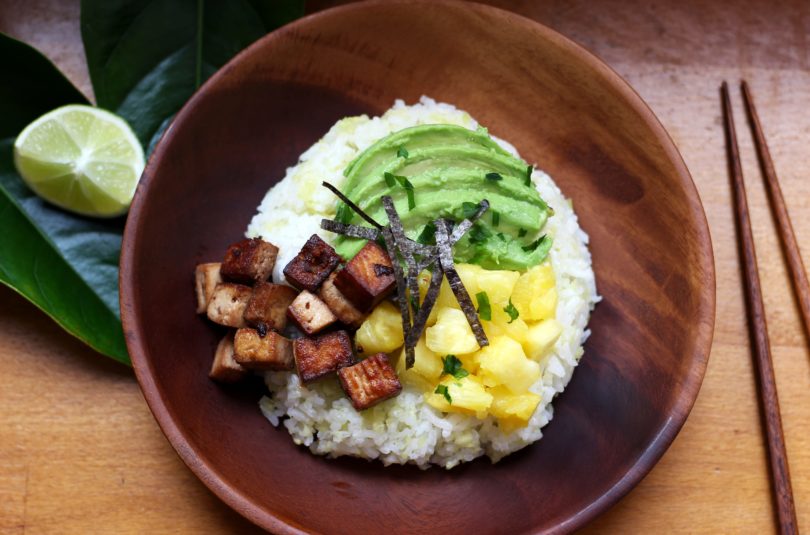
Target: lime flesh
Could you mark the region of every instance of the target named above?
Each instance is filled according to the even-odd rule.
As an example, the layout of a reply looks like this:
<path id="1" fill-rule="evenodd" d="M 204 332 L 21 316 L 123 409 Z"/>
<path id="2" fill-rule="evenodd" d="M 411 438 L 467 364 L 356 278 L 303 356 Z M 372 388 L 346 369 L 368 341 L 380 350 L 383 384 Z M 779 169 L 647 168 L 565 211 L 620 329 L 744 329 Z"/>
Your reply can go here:
<path id="1" fill-rule="evenodd" d="M 109 112 L 86 105 L 68 105 L 54 110 L 40 117 L 26 127 L 15 140 L 14 157 L 16 168 L 27 185 L 42 198 L 62 208 L 82 215 L 102 217 L 113 217 L 125 213 L 128 209 L 144 166 L 143 149 L 128 124 L 121 118 Z"/>

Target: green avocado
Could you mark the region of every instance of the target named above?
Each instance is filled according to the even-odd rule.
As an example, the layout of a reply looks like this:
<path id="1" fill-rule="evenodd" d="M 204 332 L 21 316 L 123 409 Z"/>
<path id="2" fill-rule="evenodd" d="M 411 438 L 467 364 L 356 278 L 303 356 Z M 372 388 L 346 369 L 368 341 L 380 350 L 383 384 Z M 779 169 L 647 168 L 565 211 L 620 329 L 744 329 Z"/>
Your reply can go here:
<path id="1" fill-rule="evenodd" d="M 406 232 L 413 239 L 428 236 L 430 232 L 423 232 L 436 218 L 446 218 L 461 222 L 483 198 L 489 201 L 491 207 L 454 248 L 454 261 L 461 263 L 475 263 L 486 269 L 523 270 L 543 262 L 551 246 L 551 239 L 542 239 L 542 230 L 551 212 L 529 179 L 531 168 L 527 163 L 511 155 L 492 140 L 484 128 L 473 131 L 454 125 L 434 124 L 406 128 L 383 138 L 357 156 L 344 171 L 346 180 L 341 191 L 383 226 L 388 222 L 380 197 L 388 194 L 392 197 Z M 362 240 L 338 236 L 335 250 L 345 258 L 351 258 L 364 245 Z M 366 224 L 363 220 L 343 203 L 338 202 L 337 219 L 343 223 Z M 411 201 L 408 190 L 412 186 Z"/>

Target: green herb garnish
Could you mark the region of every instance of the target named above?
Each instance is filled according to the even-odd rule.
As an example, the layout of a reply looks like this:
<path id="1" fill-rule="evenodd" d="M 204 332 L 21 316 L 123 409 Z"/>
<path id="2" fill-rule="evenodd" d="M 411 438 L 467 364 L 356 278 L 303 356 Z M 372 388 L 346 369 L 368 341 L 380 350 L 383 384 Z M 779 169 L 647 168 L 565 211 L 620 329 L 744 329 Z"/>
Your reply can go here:
<path id="1" fill-rule="evenodd" d="M 534 170 L 533 166 L 529 165 L 527 168 L 526 175 L 524 183 L 524 185 L 529 186 L 531 186 L 532 182 L 531 181 L 531 176 Z"/>
<path id="2" fill-rule="evenodd" d="M 496 182 L 500 181 L 504 178 L 498 173 L 494 172 L 490 172 L 485 175 L 485 178 L 490 181 Z"/>
<path id="3" fill-rule="evenodd" d="M 428 222 L 423 229 L 417 238 L 417 242 L 424 245 L 429 245 L 435 243 L 435 237 L 436 227 L 433 222 Z"/>
<path id="4" fill-rule="evenodd" d="M 443 385 L 439 384 L 436 388 L 434 392 L 435 393 L 443 395 L 449 404 L 452 404 L 452 398 L 449 393 L 447 385 Z"/>
<path id="5" fill-rule="evenodd" d="M 476 294 L 476 298 L 478 305 L 478 314 L 480 318 L 484 320 L 491 321 L 491 308 L 487 293 L 483 291 Z"/>
<path id="6" fill-rule="evenodd" d="M 493 227 L 495 227 L 499 226 L 499 214 L 496 210 L 492 210 L 492 223 Z"/>
<path id="7" fill-rule="evenodd" d="M 443 368 L 442 375 L 450 375 L 459 380 L 469 375 L 469 372 L 463 368 L 463 363 L 454 355 L 450 354 L 442 358 Z"/>
<path id="8" fill-rule="evenodd" d="M 478 204 L 470 202 L 462 202 L 462 215 L 464 219 L 469 219 L 473 217 L 478 212 L 479 206 Z"/>
<path id="9" fill-rule="evenodd" d="M 531 252 L 537 249 L 543 242 L 546 238 L 546 235 L 543 235 L 531 244 L 522 247 L 522 250 L 526 252 Z"/>
<path id="10" fill-rule="evenodd" d="M 469 237 L 469 242 L 472 244 L 477 244 L 484 243 L 491 235 L 490 231 L 484 227 L 476 224 L 472 227 L 468 233 Z"/>
<path id="11" fill-rule="evenodd" d="M 527 230 L 523 228 L 520 228 L 518 232 L 518 237 L 522 237 L 526 236 L 527 232 Z"/>
<path id="12" fill-rule="evenodd" d="M 407 177 L 396 175 L 387 172 L 383 174 L 389 187 L 393 187 L 393 181 L 396 181 L 400 186 L 406 190 L 406 195 L 407 195 L 409 211 L 413 210 L 415 206 L 414 187 Z"/>
<path id="13" fill-rule="evenodd" d="M 390 188 L 394 187 L 396 185 L 396 181 L 394 177 L 394 175 L 389 172 L 385 172 L 384 175 L 384 179 L 386 183 L 386 185 Z"/>
<path id="14" fill-rule="evenodd" d="M 503 308 L 504 312 L 505 312 L 509 315 L 510 319 L 508 322 L 510 324 L 519 317 L 519 312 L 517 308 L 513 304 L 510 297 L 509 301 L 507 306 Z"/>
<path id="15" fill-rule="evenodd" d="M 405 158 L 409 158 L 409 153 L 407 149 L 403 146 L 399 146 L 397 153 L 397 157 Z"/>

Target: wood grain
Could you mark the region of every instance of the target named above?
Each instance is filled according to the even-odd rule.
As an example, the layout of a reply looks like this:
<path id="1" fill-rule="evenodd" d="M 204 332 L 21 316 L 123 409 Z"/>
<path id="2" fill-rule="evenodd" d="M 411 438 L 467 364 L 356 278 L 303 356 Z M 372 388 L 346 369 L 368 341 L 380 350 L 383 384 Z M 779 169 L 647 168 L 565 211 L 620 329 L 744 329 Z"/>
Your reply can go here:
<path id="1" fill-rule="evenodd" d="M 806 40 L 810 32 L 810 8 L 805 2 L 738 0 L 715 4 L 692 0 L 676 3 L 666 1 L 546 2 L 500 0 L 491 2 L 540 21 L 592 49 L 625 77 L 651 106 L 681 150 L 700 192 L 712 231 L 718 280 L 718 312 L 712 356 L 701 393 L 688 421 L 662 461 L 631 494 L 590 526 L 585 533 L 774 533 L 775 518 L 770 500 L 766 448 L 760 429 L 755 380 L 748 343 L 730 190 L 728 184 L 717 86 L 722 79 L 748 79 L 755 93 L 800 249 L 810 255 L 810 184 L 806 179 L 806 148 L 810 133 L 810 59 Z M 147 410 L 131 372 L 115 366 L 65 335 L 43 315 L 9 290 L 0 287 L 0 469 L 0 534 L 36 533 L 142 532 L 250 533 L 251 527 L 207 491 L 178 459 Z M 796 303 L 794 299 L 750 138 L 741 130 L 740 143 L 762 282 L 800 529 L 810 530 L 810 363 Z M 78 29 L 78 2 L 33 0 L 0 4 L 0 29 L 34 43 L 55 60 L 82 89 L 89 93 Z M 746 118 L 738 111 L 738 124 Z"/>
<path id="2" fill-rule="evenodd" d="M 759 395 L 764 418 L 770 464 L 770 472 L 780 530 L 783 535 L 798 533 L 795 508 L 774 373 L 760 279 L 757 264 L 757 259 L 748 206 L 729 92 L 727 83 L 723 82 L 721 90 L 726 139 L 735 210 L 735 216 L 740 243 L 740 254 L 744 275 L 744 284 L 750 335 L 753 340 L 753 355 L 757 373 Z"/>

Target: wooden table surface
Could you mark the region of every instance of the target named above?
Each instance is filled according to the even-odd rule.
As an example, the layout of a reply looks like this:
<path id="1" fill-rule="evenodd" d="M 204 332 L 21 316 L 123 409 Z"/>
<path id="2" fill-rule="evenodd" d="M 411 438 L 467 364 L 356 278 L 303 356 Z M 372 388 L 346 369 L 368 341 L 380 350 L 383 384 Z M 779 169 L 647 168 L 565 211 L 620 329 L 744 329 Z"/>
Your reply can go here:
<path id="1" fill-rule="evenodd" d="M 735 83 L 744 77 L 752 86 L 800 245 L 810 262 L 810 182 L 806 177 L 810 119 L 810 4 L 797 1 L 595 1 L 547 2 L 498 0 L 489 2 L 541 21 L 594 51 L 629 81 L 656 113 L 680 149 L 700 192 L 712 233 L 717 274 L 717 318 L 713 348 L 702 390 L 685 426 L 659 464 L 627 497 L 584 531 L 595 533 L 766 533 L 776 531 L 748 337 L 722 131 L 718 87 L 724 78 L 731 82 L 764 292 L 799 524 L 810 531 L 810 358 L 747 127 Z M 258 530 L 222 504 L 180 461 L 150 415 L 131 370 L 94 353 L 60 330 L 47 317 L 7 288 L 0 287 L 0 533 L 180 532 L 185 533 L 250 533 Z M 78 1 L 0 0 L 0 30 L 33 44 L 49 56 L 81 90 L 92 95 L 84 62 L 78 22 Z M 309 2 L 312 10 L 335 2 Z"/>

